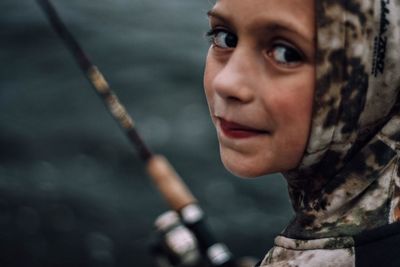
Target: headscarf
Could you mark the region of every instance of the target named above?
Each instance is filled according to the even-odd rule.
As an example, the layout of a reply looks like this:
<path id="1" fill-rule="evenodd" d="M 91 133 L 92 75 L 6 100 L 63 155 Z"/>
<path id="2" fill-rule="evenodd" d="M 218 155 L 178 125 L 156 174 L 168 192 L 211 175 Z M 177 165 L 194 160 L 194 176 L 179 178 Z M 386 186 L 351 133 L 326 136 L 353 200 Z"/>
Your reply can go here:
<path id="1" fill-rule="evenodd" d="M 316 76 L 317 81 L 311 129 L 307 148 L 298 168 L 284 174 L 288 182 L 289 193 L 296 216 L 282 234 L 292 238 L 309 238 L 332 237 L 353 235 L 365 230 L 374 228 L 400 220 L 400 169 L 399 165 L 400 143 L 400 0 L 316 0 L 317 51 Z"/>

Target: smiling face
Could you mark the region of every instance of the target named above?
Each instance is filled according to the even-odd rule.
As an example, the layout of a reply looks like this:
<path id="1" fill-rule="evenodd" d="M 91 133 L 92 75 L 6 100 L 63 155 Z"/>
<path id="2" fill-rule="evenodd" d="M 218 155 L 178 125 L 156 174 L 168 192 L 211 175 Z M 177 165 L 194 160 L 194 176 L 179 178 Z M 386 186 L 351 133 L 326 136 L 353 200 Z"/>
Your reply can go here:
<path id="1" fill-rule="evenodd" d="M 238 176 L 251 177 L 293 169 L 299 164 L 307 143 L 311 121 L 313 97 L 315 85 L 315 39 L 314 0 L 219 0 L 208 14 L 210 21 L 211 29 L 209 33 L 211 44 L 207 58 L 204 79 L 204 85 L 212 119 L 216 127 L 220 146 L 221 158 L 226 168 Z"/>

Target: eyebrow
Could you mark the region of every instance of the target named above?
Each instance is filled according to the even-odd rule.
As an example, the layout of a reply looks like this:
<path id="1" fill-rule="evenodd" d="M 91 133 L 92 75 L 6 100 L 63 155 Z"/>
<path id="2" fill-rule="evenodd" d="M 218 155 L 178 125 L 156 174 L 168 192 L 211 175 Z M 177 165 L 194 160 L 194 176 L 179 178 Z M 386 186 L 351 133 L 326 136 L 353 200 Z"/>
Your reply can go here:
<path id="1" fill-rule="evenodd" d="M 285 21 L 268 21 L 266 25 L 263 26 L 264 29 L 268 31 L 276 31 L 274 32 L 283 31 L 290 32 L 300 37 L 306 41 L 314 44 L 315 40 L 309 38 L 306 34 L 302 33 L 302 31 L 297 29 L 297 28 L 293 23 Z M 213 9 L 212 9 L 207 12 L 207 16 L 210 17 L 223 21 L 224 23 L 231 24 L 230 21 L 229 17 L 224 16 L 224 15 Z M 258 23 L 256 24 L 260 24 L 262 23 Z"/>
<path id="2" fill-rule="evenodd" d="M 224 20 L 226 20 L 225 17 L 220 14 L 213 9 L 212 9 L 208 11 L 207 14 L 208 17 L 213 17 L 218 19 L 226 21 Z"/>

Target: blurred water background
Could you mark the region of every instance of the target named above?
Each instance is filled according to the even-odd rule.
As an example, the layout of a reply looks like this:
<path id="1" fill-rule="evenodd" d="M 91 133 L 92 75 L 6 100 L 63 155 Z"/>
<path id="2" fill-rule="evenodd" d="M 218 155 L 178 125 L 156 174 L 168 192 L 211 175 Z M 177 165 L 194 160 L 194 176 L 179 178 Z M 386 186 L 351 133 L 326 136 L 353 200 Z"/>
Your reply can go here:
<path id="1" fill-rule="evenodd" d="M 168 208 L 145 174 L 141 163 L 125 137 L 107 112 L 60 40 L 49 26 L 42 12 L 33 0 L 1 0 L 0 9 L 0 266 L 154 266 L 147 248 L 153 232 L 153 220 Z M 228 173 L 220 162 L 216 137 L 210 120 L 202 87 L 202 74 L 208 43 L 204 35 L 208 26 L 206 14 L 212 5 L 210 0 L 53 0 L 66 24 L 99 67 L 136 121 L 139 130 L 153 150 L 166 155 L 193 191 L 207 213 L 210 225 L 220 239 L 227 243 L 236 256 L 250 255 L 262 257 L 272 244 L 273 238 L 288 223 L 291 213 L 284 181 L 277 175 L 250 180 L 237 178 Z"/>

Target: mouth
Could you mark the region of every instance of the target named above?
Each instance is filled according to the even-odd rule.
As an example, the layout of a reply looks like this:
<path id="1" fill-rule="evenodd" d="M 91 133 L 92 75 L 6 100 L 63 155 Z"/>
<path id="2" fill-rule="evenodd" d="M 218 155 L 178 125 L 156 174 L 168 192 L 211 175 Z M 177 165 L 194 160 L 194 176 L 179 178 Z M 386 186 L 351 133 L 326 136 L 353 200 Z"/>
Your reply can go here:
<path id="1" fill-rule="evenodd" d="M 224 135 L 231 138 L 240 139 L 255 137 L 261 135 L 269 134 L 270 132 L 267 131 L 262 129 L 258 129 L 243 125 L 236 123 L 237 122 L 228 121 L 222 118 L 218 117 L 217 117 L 221 129 Z"/>

